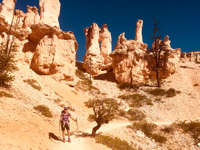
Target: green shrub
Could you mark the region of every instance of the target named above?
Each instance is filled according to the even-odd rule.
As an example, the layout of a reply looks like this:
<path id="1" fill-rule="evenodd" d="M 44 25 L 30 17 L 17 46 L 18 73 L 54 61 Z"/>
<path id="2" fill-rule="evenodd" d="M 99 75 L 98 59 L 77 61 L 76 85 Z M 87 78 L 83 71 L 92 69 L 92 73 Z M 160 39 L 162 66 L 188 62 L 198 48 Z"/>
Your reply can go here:
<path id="1" fill-rule="evenodd" d="M 121 95 L 117 97 L 124 100 L 130 100 L 130 107 L 140 107 L 144 105 L 144 104 L 149 105 L 151 105 L 152 107 L 153 104 L 151 99 L 147 99 L 147 97 L 143 95 L 139 94 L 135 94 L 131 95 Z"/>
<path id="2" fill-rule="evenodd" d="M 6 48 L 6 46 L 7 42 L 9 42 L 8 40 L 6 43 L 3 43 L 3 41 L 0 45 L 0 86 L 5 87 L 10 86 L 12 82 L 13 80 L 14 82 L 15 76 L 11 75 L 11 73 L 17 70 L 18 70 L 15 59 L 14 51 L 15 52 L 17 51 L 17 47 L 19 46 L 15 45 L 17 44 L 11 45 L 11 43 L 8 43 L 8 48 Z"/>
<path id="3" fill-rule="evenodd" d="M 0 97 L 5 97 L 12 98 L 13 96 L 13 95 L 8 93 L 4 91 L 0 91 Z"/>
<path id="4" fill-rule="evenodd" d="M 118 113 L 120 115 L 118 116 L 125 117 L 127 113 L 125 110 L 121 109 L 120 109 Z"/>
<path id="5" fill-rule="evenodd" d="M 144 104 L 149 105 L 151 105 L 152 107 L 153 104 L 151 99 L 147 99 L 147 97 L 139 94 L 135 94 L 131 96 L 130 108 L 131 107 L 140 107 L 144 105 Z"/>
<path id="6" fill-rule="evenodd" d="M 48 107 L 47 107 L 43 105 L 39 105 L 35 107 L 34 108 L 34 109 L 42 113 L 42 115 L 44 115 L 46 117 L 52 118 L 52 114 Z"/>
<path id="7" fill-rule="evenodd" d="M 165 133 L 166 134 L 173 133 L 175 130 L 173 126 L 174 125 L 169 125 L 171 126 L 166 126 L 159 131 L 161 131 Z"/>
<path id="8" fill-rule="evenodd" d="M 80 70 L 77 69 L 75 73 L 77 77 L 82 78 L 86 77 L 84 76 L 84 72 Z"/>
<path id="9" fill-rule="evenodd" d="M 176 91 L 175 89 L 171 88 L 166 91 L 166 90 L 158 88 L 155 89 L 147 91 L 152 95 L 155 96 L 165 96 L 169 98 L 172 97 L 176 96 L 176 94 L 180 94 L 182 92 L 180 91 Z"/>
<path id="10" fill-rule="evenodd" d="M 152 123 L 149 123 L 145 121 L 140 121 L 142 122 L 135 122 L 131 125 L 133 126 L 128 126 L 131 128 L 142 131 L 146 136 L 150 137 L 151 136 L 153 131 L 157 128 L 157 125 Z"/>
<path id="11" fill-rule="evenodd" d="M 128 119 L 131 121 L 139 121 L 143 120 L 146 116 L 143 112 L 138 109 L 129 109 L 127 113 L 129 115 Z"/>
<path id="12" fill-rule="evenodd" d="M 41 89 L 41 88 L 37 81 L 33 79 L 25 79 L 27 80 L 22 80 L 26 83 L 27 83 L 32 87 L 40 91 Z"/>
<path id="13" fill-rule="evenodd" d="M 164 96 L 166 92 L 164 89 L 156 88 L 157 89 L 150 90 L 149 93 L 154 96 Z"/>
<path id="14" fill-rule="evenodd" d="M 200 122 L 199 120 L 193 121 L 188 121 L 184 120 L 186 121 L 177 121 L 176 124 L 178 127 L 182 129 L 184 133 L 187 133 L 191 135 L 193 139 L 196 139 L 194 140 L 200 142 L 200 138 L 199 140 L 200 134 Z"/>
<path id="15" fill-rule="evenodd" d="M 172 88 L 171 88 L 167 90 L 166 93 L 166 97 L 172 97 L 176 96 L 176 90 Z"/>
<path id="16" fill-rule="evenodd" d="M 200 86 L 197 84 L 197 83 L 193 85 L 195 86 Z"/>
<path id="17" fill-rule="evenodd" d="M 120 139 L 121 138 L 115 137 L 113 139 L 113 137 L 102 135 L 97 135 L 95 139 L 97 143 L 101 143 L 101 144 L 105 145 L 113 150 L 136 150 L 128 144 L 129 143 L 125 141 Z"/>
<path id="18" fill-rule="evenodd" d="M 134 85 L 130 83 L 124 82 L 125 83 L 121 83 L 117 85 L 118 88 L 122 90 L 125 89 L 133 89 L 137 88 L 137 85 Z"/>
<path id="19" fill-rule="evenodd" d="M 151 138 L 155 140 L 155 142 L 161 143 L 165 143 L 167 140 L 168 139 L 164 136 L 157 134 L 151 134 Z"/>
<path id="20" fill-rule="evenodd" d="M 146 136 L 153 139 L 157 142 L 161 143 L 165 143 L 167 140 L 167 138 L 161 135 L 153 133 L 157 127 L 157 125 L 152 123 L 149 123 L 145 121 L 140 121 L 142 122 L 135 122 L 131 125 L 133 126 L 127 126 L 130 128 L 142 131 Z"/>

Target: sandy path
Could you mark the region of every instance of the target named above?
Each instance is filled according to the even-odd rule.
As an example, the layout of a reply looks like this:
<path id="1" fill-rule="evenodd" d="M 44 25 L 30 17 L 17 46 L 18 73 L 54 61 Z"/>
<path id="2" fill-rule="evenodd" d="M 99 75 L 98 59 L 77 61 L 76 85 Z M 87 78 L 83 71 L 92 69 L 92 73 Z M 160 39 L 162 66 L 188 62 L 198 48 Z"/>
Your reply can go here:
<path id="1" fill-rule="evenodd" d="M 105 147 L 103 145 L 100 144 L 95 143 L 95 140 L 91 138 L 88 137 L 84 138 L 75 138 L 74 136 L 70 137 L 72 138 L 72 142 L 70 143 L 64 143 L 60 142 L 58 146 L 53 149 L 54 150 L 64 150 L 68 149 L 73 150 L 101 150 L 103 146 L 104 148 L 105 150 L 110 148 Z M 99 129 L 97 133 L 101 132 L 105 133 L 113 130 L 118 130 L 116 129 L 123 127 L 127 127 L 125 126 L 132 124 L 129 122 L 123 122 L 121 123 L 112 123 L 104 125 Z M 91 133 L 91 129 L 88 129 L 84 130 L 84 132 L 89 133 Z"/>
<path id="2" fill-rule="evenodd" d="M 68 149 L 73 150 L 102 150 L 102 147 L 103 145 L 95 143 L 95 140 L 91 138 L 85 137 L 87 138 L 75 138 L 73 135 L 72 138 L 72 142 L 70 143 L 67 142 L 65 143 L 60 142 L 53 150 L 64 150 Z M 113 122 L 113 123 L 103 125 L 98 131 L 97 133 L 103 132 L 101 133 L 107 133 L 111 131 L 119 129 L 123 127 L 127 127 L 125 126 L 130 125 L 132 124 L 130 122 L 126 122 L 116 123 Z M 161 125 L 168 125 L 172 123 L 173 122 L 153 122 L 156 124 L 160 126 Z M 85 132 L 88 133 L 91 133 L 91 129 L 87 129 L 83 131 Z M 105 150 L 109 149 L 110 148 L 104 147 Z"/>

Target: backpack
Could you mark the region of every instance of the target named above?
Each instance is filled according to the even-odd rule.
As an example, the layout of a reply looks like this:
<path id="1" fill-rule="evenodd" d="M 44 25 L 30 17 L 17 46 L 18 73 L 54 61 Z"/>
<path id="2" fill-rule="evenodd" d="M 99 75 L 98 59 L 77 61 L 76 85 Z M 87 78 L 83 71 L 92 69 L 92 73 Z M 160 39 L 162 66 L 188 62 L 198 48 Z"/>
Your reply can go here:
<path id="1" fill-rule="evenodd" d="M 64 126 L 65 124 L 64 118 L 62 118 L 61 122 Z M 70 120 L 68 119 L 67 123 L 69 127 Z M 64 114 L 64 110 L 63 111 L 62 109 L 61 114 Z M 68 111 L 66 115 L 69 115 L 69 113 Z"/>

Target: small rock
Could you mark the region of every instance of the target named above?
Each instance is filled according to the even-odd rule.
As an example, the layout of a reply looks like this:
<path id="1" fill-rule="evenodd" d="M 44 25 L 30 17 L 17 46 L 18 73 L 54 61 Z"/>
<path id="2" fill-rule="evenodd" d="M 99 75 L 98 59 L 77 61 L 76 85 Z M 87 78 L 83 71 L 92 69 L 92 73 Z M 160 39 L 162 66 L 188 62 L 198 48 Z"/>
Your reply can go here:
<path id="1" fill-rule="evenodd" d="M 139 131 L 137 131 L 137 135 L 141 136 L 139 137 L 144 137 L 145 136 L 143 132 Z"/>
<path id="2" fill-rule="evenodd" d="M 200 143 L 196 144 L 200 147 Z"/>

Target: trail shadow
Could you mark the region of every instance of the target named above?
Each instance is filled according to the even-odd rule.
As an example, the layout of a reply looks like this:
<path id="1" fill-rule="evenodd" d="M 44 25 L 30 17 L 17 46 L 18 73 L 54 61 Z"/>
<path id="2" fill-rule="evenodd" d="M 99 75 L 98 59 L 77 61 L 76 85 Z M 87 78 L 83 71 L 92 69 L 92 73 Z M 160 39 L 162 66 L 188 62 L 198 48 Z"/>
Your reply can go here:
<path id="1" fill-rule="evenodd" d="M 108 73 L 101 74 L 94 77 L 95 80 L 106 80 L 112 82 L 118 83 L 116 79 L 115 80 L 115 76 L 113 72 L 106 72 Z"/>
<path id="2" fill-rule="evenodd" d="M 54 139 L 52 140 L 60 141 L 60 138 L 53 133 L 49 132 L 49 139 Z"/>

